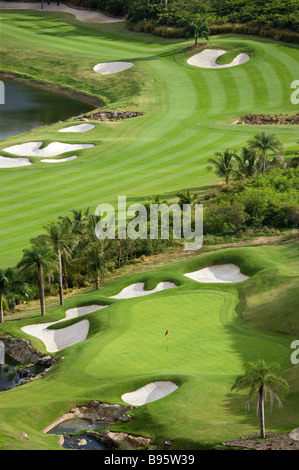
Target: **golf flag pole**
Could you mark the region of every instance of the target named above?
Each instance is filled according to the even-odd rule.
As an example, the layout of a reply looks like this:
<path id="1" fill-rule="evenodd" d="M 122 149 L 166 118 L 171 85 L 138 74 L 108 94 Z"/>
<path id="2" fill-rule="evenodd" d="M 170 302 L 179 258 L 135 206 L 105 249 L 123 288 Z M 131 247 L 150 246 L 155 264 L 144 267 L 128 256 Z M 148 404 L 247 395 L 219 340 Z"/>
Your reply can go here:
<path id="1" fill-rule="evenodd" d="M 165 335 L 167 338 L 167 353 L 168 351 L 168 330 L 166 330 Z"/>

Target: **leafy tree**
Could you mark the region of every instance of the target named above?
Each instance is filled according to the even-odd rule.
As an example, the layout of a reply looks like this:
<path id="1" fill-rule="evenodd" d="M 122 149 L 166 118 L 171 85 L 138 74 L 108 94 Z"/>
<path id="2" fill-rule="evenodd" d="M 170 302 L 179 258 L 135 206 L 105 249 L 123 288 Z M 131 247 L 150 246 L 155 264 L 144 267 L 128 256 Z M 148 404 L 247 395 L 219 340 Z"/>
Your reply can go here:
<path id="1" fill-rule="evenodd" d="M 0 323 L 2 324 L 4 320 L 4 298 L 9 299 L 7 298 L 13 297 L 14 294 L 19 294 L 27 296 L 25 286 L 23 282 L 16 279 L 14 269 L 9 268 L 5 270 L 0 270 Z"/>
<path id="2" fill-rule="evenodd" d="M 44 316 L 45 314 L 45 304 L 44 281 L 44 274 L 50 271 L 53 267 L 53 266 L 57 267 L 56 263 L 55 256 L 52 249 L 47 245 L 40 243 L 35 243 L 28 249 L 23 250 L 23 256 L 21 260 L 17 266 L 21 272 L 26 272 L 36 278 L 37 284 L 39 290 L 39 294 L 41 310 L 41 315 Z"/>
<path id="3" fill-rule="evenodd" d="M 276 374 L 276 372 L 280 369 L 280 365 L 276 363 L 268 364 L 263 360 L 260 360 L 255 363 L 246 362 L 244 365 L 245 370 L 245 374 L 238 376 L 231 389 L 234 390 L 241 390 L 250 388 L 246 403 L 246 410 L 251 408 L 251 404 L 254 399 L 257 398 L 257 411 L 259 412 L 260 424 L 260 432 L 261 438 L 265 438 L 265 428 L 264 405 L 266 394 L 270 395 L 271 410 L 275 399 L 278 403 L 278 407 L 282 407 L 282 398 L 288 389 L 289 387 L 287 381 Z"/>
<path id="4" fill-rule="evenodd" d="M 263 131 L 264 132 L 258 134 L 254 136 L 254 138 L 248 141 L 248 146 L 250 150 L 256 151 L 257 155 L 261 158 L 261 170 L 263 175 L 265 175 L 267 161 L 269 156 L 269 152 L 273 153 L 277 156 L 283 161 L 283 157 L 280 152 L 284 152 L 284 148 L 282 143 L 276 136 L 275 134 L 267 134 Z"/>

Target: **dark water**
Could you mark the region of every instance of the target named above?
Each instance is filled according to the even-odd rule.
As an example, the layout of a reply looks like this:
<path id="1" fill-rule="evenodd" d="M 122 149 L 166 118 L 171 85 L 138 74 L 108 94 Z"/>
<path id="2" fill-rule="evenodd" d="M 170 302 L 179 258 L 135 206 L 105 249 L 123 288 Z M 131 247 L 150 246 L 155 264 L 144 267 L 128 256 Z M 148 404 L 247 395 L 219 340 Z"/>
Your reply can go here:
<path id="1" fill-rule="evenodd" d="M 99 442 L 94 438 L 84 434 L 73 436 L 69 436 L 69 434 L 76 433 L 79 431 L 88 430 L 98 429 L 107 427 L 102 422 L 98 422 L 93 424 L 88 419 L 78 418 L 74 418 L 76 419 L 67 420 L 63 422 L 51 430 L 48 434 L 60 435 L 64 435 L 64 442 L 63 447 L 67 449 L 79 450 L 108 450 L 108 448 Z M 79 445 L 79 443 L 83 438 L 87 443 L 83 445 Z"/>
<path id="2" fill-rule="evenodd" d="M 93 106 L 67 96 L 44 90 L 35 88 L 25 84 L 9 80 L 3 80 L 5 87 L 5 104 L 0 104 L 0 140 L 29 131 L 37 127 L 54 123 L 60 120 L 63 121 L 73 116 L 92 110 Z"/>

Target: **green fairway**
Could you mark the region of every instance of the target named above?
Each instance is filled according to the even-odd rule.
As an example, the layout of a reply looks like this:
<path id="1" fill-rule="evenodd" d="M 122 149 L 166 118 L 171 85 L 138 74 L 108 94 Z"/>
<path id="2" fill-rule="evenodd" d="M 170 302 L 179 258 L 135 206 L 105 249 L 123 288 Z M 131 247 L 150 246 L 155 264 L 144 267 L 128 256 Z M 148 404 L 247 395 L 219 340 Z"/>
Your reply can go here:
<path id="1" fill-rule="evenodd" d="M 29 338 L 36 347 L 45 350 L 41 341 L 25 335 L 19 328 L 24 325 L 56 320 L 64 317 L 64 312 L 69 308 L 95 303 L 110 303 L 109 307 L 82 317 L 90 320 L 89 339 L 55 354 L 64 357 L 45 378 L 0 394 L 0 447 L 4 449 L 24 448 L 44 449 L 57 447 L 58 437 L 43 434 L 41 430 L 75 405 L 94 399 L 122 404 L 121 394 L 133 391 L 155 380 L 172 380 L 180 387 L 175 392 L 160 400 L 138 407 L 131 413 L 134 418 L 130 423 L 116 425 L 112 428 L 152 437 L 159 447 L 167 439 L 173 440 L 177 449 L 184 449 L 186 444 L 195 449 L 204 446 L 215 446 L 226 440 L 257 431 L 258 421 L 254 411 L 244 415 L 246 393 L 235 393 L 230 390 L 236 376 L 242 373 L 243 361 L 254 361 L 262 358 L 269 362 L 276 361 L 281 364 L 283 376 L 290 382 L 290 390 L 282 410 L 269 413 L 266 406 L 266 425 L 272 431 L 289 431 L 298 425 L 297 400 L 299 387 L 297 367 L 290 363 L 290 345 L 295 333 L 293 328 L 287 329 L 288 320 L 294 326 L 297 320 L 297 311 L 283 299 L 276 299 L 278 313 L 274 313 L 270 319 L 266 315 L 262 323 L 253 331 L 255 310 L 248 310 L 247 326 L 241 321 L 245 305 L 255 301 L 255 308 L 265 310 L 272 287 L 283 282 L 286 292 L 295 280 L 298 284 L 299 269 L 296 254 L 298 243 L 283 246 L 230 249 L 193 258 L 189 261 L 178 262 L 146 274 L 107 282 L 102 290 L 73 296 L 64 307 L 48 309 L 46 319 L 37 312 L 18 321 L 6 321 L 3 328 L 7 333 Z M 251 277 L 247 281 L 235 284 L 202 284 L 184 277 L 183 273 L 209 265 L 238 262 L 242 271 Z M 124 300 L 112 300 L 107 297 L 117 293 L 126 285 L 136 282 L 145 282 L 148 289 L 164 279 L 175 282 L 178 287 L 144 297 Z M 282 329 L 285 320 L 280 311 L 289 311 L 285 334 L 279 336 L 275 331 L 275 321 L 279 321 Z M 22 430 L 30 436 L 30 441 L 21 441 L 18 436 Z M 169 347 L 167 352 L 165 330 L 169 331 Z M 61 322 L 59 328 L 70 324 Z"/>
<path id="2" fill-rule="evenodd" d="M 170 193 L 183 188 L 204 188 L 216 182 L 216 177 L 206 170 L 207 161 L 216 151 L 241 148 L 253 134 L 268 126 L 234 126 L 229 123 L 245 113 L 291 113 L 296 111 L 290 100 L 292 81 L 298 78 L 299 69 L 298 46 L 279 43 L 271 40 L 236 36 L 212 37 L 209 46 L 250 54 L 250 61 L 240 66 L 219 70 L 198 69 L 187 64 L 187 59 L 192 53 L 186 51 L 187 41 L 171 40 L 129 32 L 122 23 L 95 25 L 81 24 L 69 15 L 32 12 L 1 12 L 2 48 L 5 52 L 1 62 L 1 71 L 19 73 L 23 78 L 61 87 L 73 92 L 84 93 L 101 101 L 106 109 L 123 109 L 145 111 L 144 116 L 120 122 L 94 122 L 96 128 L 84 134 L 61 134 L 57 131 L 66 125 L 56 124 L 1 142 L 0 153 L 9 157 L 2 149 L 15 144 L 33 141 L 43 141 L 45 146 L 54 140 L 70 143 L 93 143 L 96 147 L 77 152 L 78 160 L 60 164 L 42 164 L 39 158 L 32 158 L 33 166 L 0 170 L 1 199 L 0 262 L 3 267 L 16 264 L 30 239 L 39 233 L 43 225 L 60 215 L 68 215 L 70 210 L 89 207 L 93 209 L 102 202 L 115 204 L 118 195 L 141 200 L 148 195 Z M 117 60 L 132 61 L 135 65 L 131 69 L 114 75 L 102 76 L 92 71 L 97 63 Z M 296 126 L 275 126 L 275 132 L 292 154 L 298 148 Z"/>

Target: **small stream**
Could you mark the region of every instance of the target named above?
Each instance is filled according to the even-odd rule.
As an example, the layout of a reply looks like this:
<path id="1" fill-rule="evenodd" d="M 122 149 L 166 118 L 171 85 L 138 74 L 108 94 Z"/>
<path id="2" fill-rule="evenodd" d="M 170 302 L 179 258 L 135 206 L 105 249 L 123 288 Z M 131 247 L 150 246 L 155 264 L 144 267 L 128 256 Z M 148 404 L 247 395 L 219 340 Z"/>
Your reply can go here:
<path id="1" fill-rule="evenodd" d="M 4 391 L 9 390 L 15 387 L 31 377 L 44 371 L 46 366 L 32 365 L 27 367 L 23 366 L 21 371 L 20 369 L 20 364 L 8 356 L 5 359 L 5 364 L 0 365 L 0 392 Z"/>

